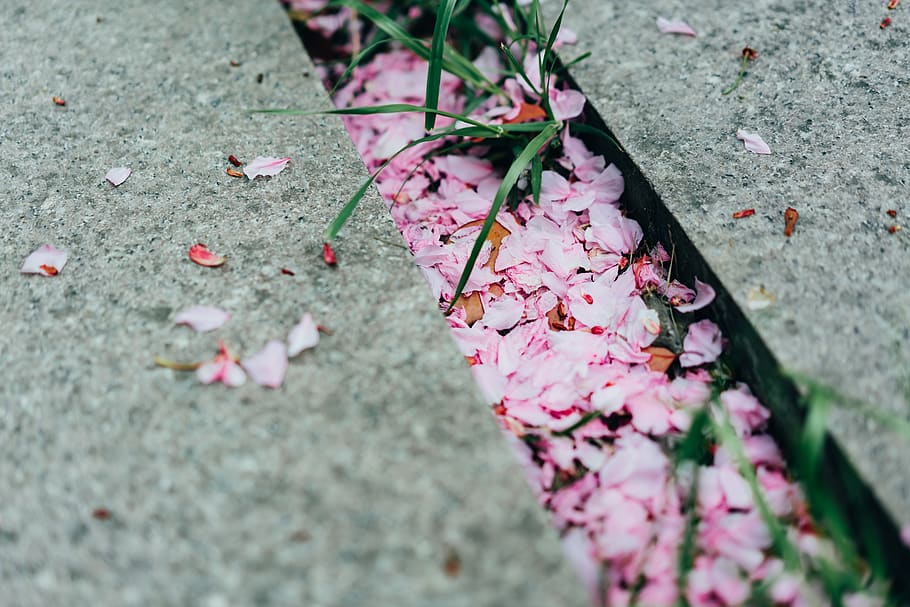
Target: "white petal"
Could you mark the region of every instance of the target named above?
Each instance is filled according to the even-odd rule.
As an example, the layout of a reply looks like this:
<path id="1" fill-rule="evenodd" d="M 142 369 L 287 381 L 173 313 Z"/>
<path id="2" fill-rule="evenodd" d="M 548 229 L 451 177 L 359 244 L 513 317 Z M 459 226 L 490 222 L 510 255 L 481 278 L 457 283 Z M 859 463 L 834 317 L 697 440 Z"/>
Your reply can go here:
<path id="1" fill-rule="evenodd" d="M 26 258 L 20 270 L 20 273 L 27 274 L 40 274 L 44 276 L 53 276 L 60 272 L 66 264 L 68 257 L 68 253 L 50 245 L 46 244 L 39 247 Z"/>
<path id="2" fill-rule="evenodd" d="M 198 305 L 186 309 L 178 313 L 174 320 L 175 324 L 188 326 L 198 332 L 208 332 L 219 328 L 225 324 L 230 318 L 230 314 L 222 309 L 215 307 Z"/>
<path id="3" fill-rule="evenodd" d="M 291 159 L 288 157 L 283 158 L 269 157 L 257 157 L 243 167 L 243 171 L 249 179 L 253 179 L 259 176 L 273 176 L 283 171 L 287 164 Z"/>
<path id="4" fill-rule="evenodd" d="M 305 313 L 300 322 L 291 329 L 288 336 L 288 345 L 287 352 L 289 357 L 293 358 L 305 350 L 315 347 L 319 341 L 319 332 L 317 326 L 310 313 Z"/>
<path id="5" fill-rule="evenodd" d="M 108 171 L 105 178 L 115 187 L 120 185 L 127 180 L 127 179 L 131 174 L 131 169 L 126 167 L 115 167 Z"/>
<path id="6" fill-rule="evenodd" d="M 748 132 L 740 128 L 736 133 L 736 137 L 744 142 L 745 148 L 752 153 L 766 155 L 771 154 L 770 148 L 758 134 Z"/>

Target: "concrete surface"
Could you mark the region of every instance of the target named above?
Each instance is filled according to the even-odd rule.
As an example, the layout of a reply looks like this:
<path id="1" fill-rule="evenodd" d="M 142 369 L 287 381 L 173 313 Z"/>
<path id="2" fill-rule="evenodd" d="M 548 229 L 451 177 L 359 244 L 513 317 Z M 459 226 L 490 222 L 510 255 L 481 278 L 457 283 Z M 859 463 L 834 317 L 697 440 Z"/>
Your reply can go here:
<path id="1" fill-rule="evenodd" d="M 287 17 L 275 2 L 195 3 L 192 8 L 134 0 L 0 2 L 0 90 L 0 327 L 0 603 L 5 607 L 165 605 L 398 606 L 584 605 L 585 600 L 512 455 L 487 412 L 422 279 L 404 250 L 385 243 L 399 239 L 383 205 L 371 194 L 337 248 L 341 268 L 329 270 L 319 258 L 320 235 L 329 219 L 364 176 L 363 168 L 338 119 L 249 116 L 245 109 L 275 106 L 330 107 Z M 218 336 L 248 354 L 286 333 L 305 310 L 336 332 L 292 364 L 283 389 L 203 387 L 192 376 L 152 366 L 154 355 L 197 361 L 214 355 Z M 281 175 L 251 182 L 226 176 L 227 155 L 290 155 L 294 161 Z M 198 303 L 224 306 L 234 317 L 218 334 L 199 335 L 171 325 L 177 310 Z M 17 274 L 24 256 L 46 241 L 69 251 L 70 263 L 55 279 Z M 198 241 L 230 257 L 222 269 L 199 268 L 186 258 L 187 248 Z M 116 190 L 103 180 L 108 168 L 132 166 L 133 176 Z M 461 569 L 453 578 L 443 570 L 455 550 Z M 92 517 L 96 508 L 110 510 L 108 521 Z M 52 105 L 52 94 L 66 99 L 66 108 Z"/>
<path id="2" fill-rule="evenodd" d="M 756 0 L 748 3 L 711 0 L 685 3 L 672 0 L 632 3 L 609 0 L 572 0 L 565 24 L 579 34 L 579 44 L 560 50 L 564 62 L 588 50 L 594 54 L 570 70 L 591 102 L 628 151 L 785 368 L 809 374 L 894 416 L 910 419 L 910 263 L 907 256 L 910 230 L 889 234 L 888 227 L 896 223 L 910 229 L 910 164 L 908 160 L 910 84 L 910 5 L 888 12 L 884 2 L 847 2 Z M 860 413 L 840 408 L 831 414 L 829 427 L 900 524 L 910 522 L 910 445 Z M 656 17 L 683 18 L 699 33 L 696 39 L 658 34 Z M 739 89 L 725 98 L 720 92 L 737 78 L 741 48 L 748 45 L 760 53 Z M 734 133 L 741 128 L 762 135 L 774 154 L 760 157 L 746 152 Z M 747 308 L 749 291 L 762 286 L 778 298 L 772 307 L 758 311 Z M 792 238 L 783 237 L 783 210 L 790 205 L 801 215 Z M 755 207 L 755 217 L 732 220 L 733 211 Z M 891 28 L 878 29 L 884 16 L 893 17 Z M 897 220 L 886 215 L 886 209 L 898 210 Z"/>

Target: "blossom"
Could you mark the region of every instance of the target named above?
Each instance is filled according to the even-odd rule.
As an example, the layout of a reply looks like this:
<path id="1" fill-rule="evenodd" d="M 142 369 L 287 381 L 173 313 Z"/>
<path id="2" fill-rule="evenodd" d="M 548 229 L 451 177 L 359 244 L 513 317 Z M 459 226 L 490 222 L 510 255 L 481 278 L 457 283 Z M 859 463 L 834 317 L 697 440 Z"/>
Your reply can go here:
<path id="1" fill-rule="evenodd" d="M 721 332 L 715 323 L 709 320 L 702 320 L 689 326 L 683 345 L 684 350 L 679 359 L 682 367 L 691 367 L 713 362 L 717 359 L 723 348 Z"/>
<path id="2" fill-rule="evenodd" d="M 219 352 L 214 359 L 199 366 L 196 372 L 198 379 L 204 384 L 209 384 L 217 382 L 221 382 L 230 387 L 237 387 L 243 385 L 246 380 L 246 375 L 243 369 L 229 352 L 223 341 L 219 341 Z"/>

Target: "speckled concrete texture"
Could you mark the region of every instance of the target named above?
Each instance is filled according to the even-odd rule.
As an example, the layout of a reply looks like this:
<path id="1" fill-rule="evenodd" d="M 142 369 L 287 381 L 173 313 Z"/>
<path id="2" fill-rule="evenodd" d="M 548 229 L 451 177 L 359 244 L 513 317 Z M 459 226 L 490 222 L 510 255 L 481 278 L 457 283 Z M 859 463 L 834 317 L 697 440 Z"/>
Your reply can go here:
<path id="1" fill-rule="evenodd" d="M 571 69 L 574 78 L 635 160 L 785 368 L 809 374 L 892 415 L 910 419 L 910 261 L 910 230 L 889 234 L 888 226 L 899 223 L 910 229 L 910 125 L 906 114 L 910 100 L 910 5 L 888 12 L 884 2 L 781 2 L 776 0 L 683 2 L 668 0 L 634 3 L 605 0 L 572 0 L 565 24 L 579 33 L 579 45 L 560 50 L 564 61 L 590 50 L 593 56 Z M 899 522 L 910 522 L 910 445 L 855 410 L 837 409 L 831 415 L 829 427 Z M 686 19 L 698 33 L 697 39 L 659 34 L 655 24 L 657 16 Z M 738 75 L 741 48 L 748 45 L 760 53 L 740 88 L 727 97 L 720 94 Z M 740 128 L 759 133 L 773 150 L 771 157 L 747 153 L 734 133 Z M 761 286 L 777 297 L 775 305 L 761 311 L 747 308 L 749 292 Z M 783 212 L 789 205 L 801 215 L 793 237 L 783 237 Z M 732 220 L 733 211 L 755 207 L 755 217 Z M 878 29 L 883 17 L 892 16 L 891 28 Z M 888 208 L 899 211 L 896 221 L 885 214 Z"/>
<path id="2" fill-rule="evenodd" d="M 326 268 L 319 256 L 322 230 L 364 176 L 364 169 L 338 119 L 250 116 L 245 109 L 275 106 L 329 108 L 325 93 L 279 5 L 273 2 L 154 3 L 131 0 L 0 2 L 0 90 L 0 327 L 0 604 L 6 607 L 166 605 L 221 606 L 421 606 L 584 605 L 584 598 L 517 464 L 478 397 L 471 376 L 377 195 L 370 195 L 337 246 L 340 268 Z M 283 389 L 204 387 L 190 374 L 154 367 L 154 355 L 196 361 L 214 356 L 218 336 L 247 354 L 284 335 L 306 310 L 335 333 L 292 363 Z M 277 177 L 250 182 L 225 175 L 228 154 L 292 156 L 291 166 Z M 171 323 L 177 310 L 197 303 L 224 306 L 234 317 L 218 334 L 199 335 Z M 70 252 L 70 262 L 55 279 L 17 274 L 24 256 L 47 241 Z M 198 241 L 230 257 L 223 269 L 203 269 L 186 259 L 187 248 Z M 133 176 L 117 189 L 103 181 L 107 169 L 132 166 Z M 456 553 L 461 561 L 457 575 L 447 575 L 443 565 Z M 111 512 L 107 521 L 92 516 L 98 507 Z M 65 108 L 53 105 L 52 94 L 66 99 Z"/>

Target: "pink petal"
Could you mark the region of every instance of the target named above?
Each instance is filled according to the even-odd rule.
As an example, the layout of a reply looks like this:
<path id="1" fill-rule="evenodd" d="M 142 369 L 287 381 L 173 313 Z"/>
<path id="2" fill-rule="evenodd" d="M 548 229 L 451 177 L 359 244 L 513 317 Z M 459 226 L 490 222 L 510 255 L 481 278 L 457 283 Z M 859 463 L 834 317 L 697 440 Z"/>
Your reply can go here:
<path id="1" fill-rule="evenodd" d="M 910 523 L 902 527 L 900 535 L 901 539 L 906 546 L 910 547 Z"/>
<path id="2" fill-rule="evenodd" d="M 222 309 L 215 307 L 198 305 L 186 309 L 178 313 L 174 320 L 175 324 L 188 326 L 198 332 L 208 332 L 219 328 L 225 324 L 230 318 L 230 314 Z"/>
<path id="3" fill-rule="evenodd" d="M 242 360 L 241 364 L 254 382 L 263 386 L 277 389 L 282 385 L 288 368 L 288 353 L 286 345 L 282 341 L 272 340 L 259 352 Z"/>
<path id="4" fill-rule="evenodd" d="M 222 265 L 226 262 L 226 257 L 216 255 L 208 250 L 207 246 L 203 244 L 196 244 L 191 247 L 188 254 L 191 260 L 196 264 L 208 267 L 217 267 Z"/>
<path id="5" fill-rule="evenodd" d="M 689 326 L 687 335 L 684 340 L 684 351 L 679 360 L 682 367 L 691 367 L 715 361 L 722 351 L 723 347 L 721 334 L 717 325 L 709 320 L 702 320 Z"/>
<path id="6" fill-rule="evenodd" d="M 524 301 L 519 299 L 504 297 L 497 300 L 488 306 L 483 316 L 482 321 L 486 327 L 501 330 L 511 329 L 520 321 L 524 310 Z"/>
<path id="7" fill-rule="evenodd" d="M 254 179 L 258 176 L 272 176 L 276 175 L 282 171 L 291 159 L 290 157 L 281 158 L 271 157 L 260 157 L 255 158 L 249 163 L 243 167 L 243 171 L 250 180 Z"/>
<path id="8" fill-rule="evenodd" d="M 318 328 L 310 313 L 305 313 L 300 322 L 291 329 L 288 336 L 288 340 L 287 355 L 292 358 L 295 357 L 305 350 L 315 347 L 319 341 L 319 333 Z"/>
<path id="9" fill-rule="evenodd" d="M 681 20 L 669 20 L 659 16 L 656 21 L 658 29 L 662 34 L 677 34 L 686 35 L 694 37 L 697 36 L 695 30 L 685 22 Z"/>
<path id="10" fill-rule="evenodd" d="M 736 133 L 736 137 L 744 142 L 745 149 L 753 153 L 766 155 L 771 154 L 770 148 L 758 134 L 748 132 L 740 128 Z"/>
<path id="11" fill-rule="evenodd" d="M 696 294 L 694 301 L 690 303 L 676 306 L 677 311 L 685 313 L 699 310 L 710 304 L 714 299 L 716 295 L 715 290 L 708 284 L 702 282 L 695 278 Z"/>
<path id="12" fill-rule="evenodd" d="M 131 169 L 126 167 L 115 167 L 108 171 L 105 178 L 115 187 L 120 185 L 127 180 L 127 179 L 131 174 Z"/>
<path id="13" fill-rule="evenodd" d="M 224 364 L 223 375 L 221 380 L 227 387 L 238 387 L 244 384 L 246 380 L 246 375 L 242 367 L 232 360 L 227 362 Z"/>
<path id="14" fill-rule="evenodd" d="M 21 274 L 39 274 L 45 276 L 55 276 L 62 270 L 66 263 L 68 258 L 67 253 L 51 245 L 46 244 L 39 247 L 26 258 L 20 270 Z"/>
<path id="15" fill-rule="evenodd" d="M 550 90 L 549 99 L 554 118 L 557 120 L 566 120 L 577 117 L 582 113 L 586 100 L 585 96 L 581 93 L 574 90 L 556 91 Z"/>

